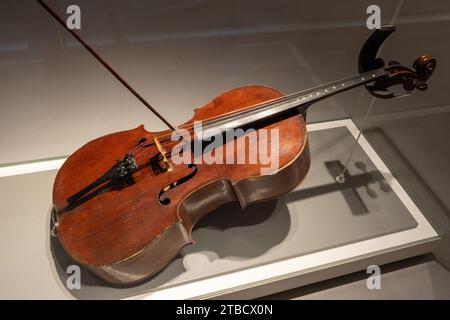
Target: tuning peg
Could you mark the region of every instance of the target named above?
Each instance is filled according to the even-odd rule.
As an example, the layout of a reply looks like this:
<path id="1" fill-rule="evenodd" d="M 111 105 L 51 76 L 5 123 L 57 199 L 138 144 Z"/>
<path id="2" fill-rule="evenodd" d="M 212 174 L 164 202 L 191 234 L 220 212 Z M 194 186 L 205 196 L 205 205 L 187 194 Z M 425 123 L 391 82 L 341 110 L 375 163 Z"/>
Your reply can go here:
<path id="1" fill-rule="evenodd" d="M 427 55 L 423 55 L 415 60 L 413 64 L 413 67 L 416 71 L 419 76 L 422 80 L 427 80 L 433 73 L 436 67 L 436 59 L 432 58 L 432 57 Z M 417 88 L 420 90 L 424 90 L 426 89 L 421 89 Z"/>
<path id="2" fill-rule="evenodd" d="M 398 61 L 392 60 L 388 62 L 388 66 L 391 66 L 400 65 L 400 63 Z"/>
<path id="3" fill-rule="evenodd" d="M 424 82 L 420 82 L 416 87 L 418 90 L 423 91 L 427 90 L 428 89 L 428 85 Z"/>
<path id="4" fill-rule="evenodd" d="M 407 91 L 413 91 L 416 87 L 417 83 L 416 79 L 409 77 L 404 77 L 403 80 L 403 88 Z"/>

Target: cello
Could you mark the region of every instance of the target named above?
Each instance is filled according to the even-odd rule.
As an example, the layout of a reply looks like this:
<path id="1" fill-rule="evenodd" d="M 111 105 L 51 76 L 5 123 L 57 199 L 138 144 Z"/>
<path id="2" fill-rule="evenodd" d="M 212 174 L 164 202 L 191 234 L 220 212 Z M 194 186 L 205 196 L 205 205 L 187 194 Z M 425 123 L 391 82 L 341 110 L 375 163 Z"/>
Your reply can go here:
<path id="1" fill-rule="evenodd" d="M 179 126 L 173 126 L 151 106 L 73 30 L 68 29 L 63 20 L 42 0 L 36 0 L 134 95 L 168 126 L 168 130 L 160 132 L 148 132 L 142 125 L 134 129 L 105 135 L 89 142 L 74 152 L 65 162 L 58 172 L 54 182 L 51 233 L 58 239 L 69 256 L 107 282 L 118 285 L 134 284 L 155 274 L 164 268 L 184 246 L 194 243 L 191 232 L 200 219 L 221 205 L 237 201 L 242 208 L 254 203 L 279 197 L 296 187 L 306 176 L 311 162 L 306 125 L 307 110 L 314 103 L 356 87 L 365 86 L 371 95 L 382 99 L 390 99 L 399 96 L 388 89 L 399 85 L 407 95 L 415 89 L 422 91 L 427 89 L 426 82 L 436 68 L 436 60 L 427 55 L 419 56 L 411 69 L 395 61 L 387 63 L 376 55 L 384 40 L 395 31 L 395 26 L 387 26 L 374 31 L 364 43 L 358 58 L 358 74 L 313 88 L 286 95 L 266 86 L 247 86 L 234 89 L 220 95 L 201 108 L 195 109 L 192 119 Z M 249 159 L 255 154 L 249 136 L 252 132 L 258 146 L 264 144 L 272 151 L 276 149 L 276 168 L 268 168 L 261 159 L 229 163 L 208 162 L 204 157 L 207 152 L 211 158 Z M 228 137 L 230 130 L 241 130 L 241 134 Z M 177 162 L 173 157 L 177 154 L 188 161 Z M 269 136 L 263 132 L 276 132 L 276 140 Z"/>

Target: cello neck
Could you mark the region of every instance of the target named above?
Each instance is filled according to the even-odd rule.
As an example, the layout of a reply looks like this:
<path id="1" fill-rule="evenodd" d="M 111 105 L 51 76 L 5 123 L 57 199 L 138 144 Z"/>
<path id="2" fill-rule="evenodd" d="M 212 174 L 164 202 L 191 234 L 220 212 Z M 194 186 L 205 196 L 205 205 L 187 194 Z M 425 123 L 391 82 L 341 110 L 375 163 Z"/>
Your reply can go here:
<path id="1" fill-rule="evenodd" d="M 207 139 L 220 133 L 224 133 L 228 130 L 251 127 L 253 125 L 260 122 L 268 121 L 272 118 L 279 120 L 283 115 L 290 116 L 296 114 L 303 114 L 311 104 L 334 95 L 365 84 L 372 82 L 377 79 L 387 76 L 387 71 L 383 68 L 371 71 L 306 90 L 295 93 L 241 110 L 203 123 L 203 127 L 201 132 L 196 132 L 196 139 Z"/>

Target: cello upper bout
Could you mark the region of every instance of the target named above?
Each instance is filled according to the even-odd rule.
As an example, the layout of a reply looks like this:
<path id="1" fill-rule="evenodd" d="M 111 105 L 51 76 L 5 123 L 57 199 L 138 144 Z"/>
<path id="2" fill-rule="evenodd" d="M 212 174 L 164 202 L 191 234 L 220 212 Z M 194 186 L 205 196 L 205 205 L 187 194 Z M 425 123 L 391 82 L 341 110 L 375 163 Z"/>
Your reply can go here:
<path id="1" fill-rule="evenodd" d="M 198 170 L 192 178 L 165 193 L 171 200 L 167 206 L 158 202 L 158 194 L 168 184 L 189 174 L 192 170 L 177 166 L 172 172 L 154 176 L 149 168 L 136 172 L 141 179 L 135 184 L 120 190 L 105 193 L 85 203 L 60 219 L 59 236 L 64 248 L 75 260 L 87 266 L 100 276 L 111 282 L 124 284 L 138 281 L 153 274 L 169 263 L 182 247 L 192 242 L 191 233 L 193 225 L 203 216 L 226 202 L 237 201 L 244 207 L 250 203 L 277 196 L 292 189 L 301 179 L 308 165 L 306 148 L 306 130 L 303 117 L 292 117 L 273 124 L 267 127 L 279 130 L 280 146 L 280 171 L 272 175 L 262 177 L 260 171 L 261 164 L 197 164 Z M 54 204 L 59 209 L 66 204 L 66 198 L 90 183 L 110 168 L 112 164 L 133 148 L 142 135 L 152 137 L 142 126 L 132 130 L 115 133 L 92 141 L 75 152 L 60 169 L 54 185 Z M 228 91 L 196 111 L 191 121 L 209 119 L 282 96 L 278 91 L 262 86 L 249 86 Z M 166 134 L 166 130 L 155 135 Z"/>
<path id="2" fill-rule="evenodd" d="M 243 208 L 252 203 L 266 199 L 273 198 L 290 191 L 301 181 L 308 171 L 310 163 L 305 120 L 304 116 L 295 116 L 262 128 L 279 130 L 279 168 L 273 170 L 272 174 L 261 174 L 261 163 L 253 164 L 227 164 L 210 166 L 200 165 L 196 180 L 197 184 L 189 188 L 190 192 L 184 195 L 180 200 L 179 216 L 188 229 L 192 230 L 193 226 L 205 215 L 227 202 L 238 202 Z M 256 104 L 279 98 L 283 94 L 273 89 L 262 86 L 247 86 L 228 91 L 214 99 L 202 108 L 196 110 L 194 118 L 189 121 L 208 119 L 247 108 Z M 224 147 L 224 155 L 230 143 L 229 141 Z M 233 142 L 235 152 L 238 147 L 236 141 Z M 246 156 L 248 160 L 248 150 L 244 150 Z M 243 143 L 247 149 L 248 144 Z"/>
<path id="3" fill-rule="evenodd" d="M 194 115 L 186 124 L 194 121 L 202 121 L 204 120 L 222 116 L 228 113 L 242 110 L 256 104 L 281 97 L 283 94 L 276 90 L 265 86 L 246 86 L 235 88 L 221 94 L 213 99 L 207 104 L 202 107 L 194 109 Z"/>

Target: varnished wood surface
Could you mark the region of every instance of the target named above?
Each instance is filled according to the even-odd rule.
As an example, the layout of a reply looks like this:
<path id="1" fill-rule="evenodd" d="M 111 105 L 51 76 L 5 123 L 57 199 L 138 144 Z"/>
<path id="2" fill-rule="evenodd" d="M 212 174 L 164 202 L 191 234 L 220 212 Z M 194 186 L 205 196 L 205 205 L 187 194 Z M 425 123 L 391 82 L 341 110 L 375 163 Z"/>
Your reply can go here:
<path id="1" fill-rule="evenodd" d="M 112 190 L 99 195 L 67 212 L 59 215 L 59 223 L 58 236 L 66 251 L 77 261 L 88 266 L 107 266 L 130 260 L 155 241 L 168 228 L 179 221 L 190 233 L 192 226 L 192 219 L 183 216 L 183 211 L 178 209 L 185 199 L 215 181 L 224 180 L 230 181 L 231 185 L 246 179 L 257 179 L 260 175 L 261 164 L 231 164 L 215 165 L 198 164 L 197 174 L 187 182 L 167 192 L 166 196 L 170 197 L 171 201 L 169 205 L 161 205 L 157 199 L 160 189 L 191 172 L 185 165 L 177 165 L 173 171 L 157 175 L 148 167 L 133 173 L 134 183 L 120 190 Z M 141 126 L 135 129 L 111 134 L 92 141 L 82 147 L 69 157 L 58 173 L 54 184 L 53 201 L 57 211 L 62 212 L 67 205 L 66 198 L 75 193 L 99 177 L 136 145 L 137 141 L 144 137 L 151 140 L 153 135 Z M 194 117 L 187 122 L 207 119 L 244 108 L 254 104 L 280 97 L 281 93 L 266 87 L 253 86 L 234 89 L 219 96 L 203 107 L 195 110 Z M 280 141 L 279 158 L 279 167 L 283 168 L 293 162 L 304 149 L 307 141 L 305 122 L 303 116 L 295 116 L 271 125 L 266 128 L 278 128 Z M 155 133 L 158 137 L 164 133 Z"/>

